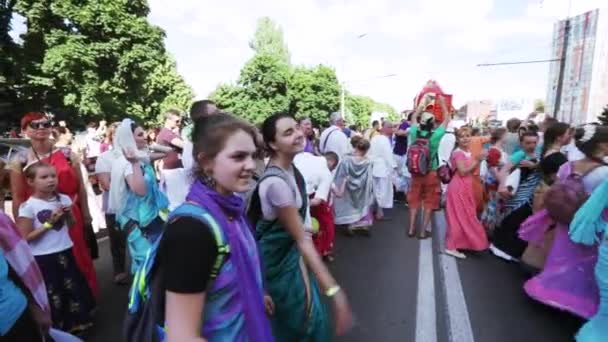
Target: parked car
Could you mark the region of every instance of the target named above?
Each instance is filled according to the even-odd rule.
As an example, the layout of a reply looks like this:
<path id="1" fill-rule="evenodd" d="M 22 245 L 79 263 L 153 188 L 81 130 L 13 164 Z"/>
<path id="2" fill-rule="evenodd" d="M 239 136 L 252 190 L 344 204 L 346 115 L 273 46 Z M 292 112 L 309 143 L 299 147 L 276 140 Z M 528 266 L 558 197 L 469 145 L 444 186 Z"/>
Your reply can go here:
<path id="1" fill-rule="evenodd" d="M 26 139 L 17 139 L 8 138 L 4 139 L 0 139 L 0 159 L 4 164 L 6 169 L 11 161 L 18 153 L 27 149 L 30 145 L 30 141 Z M 0 173 L 0 196 L 2 196 L 6 199 L 10 199 L 11 197 L 9 186 L 8 172 Z"/>

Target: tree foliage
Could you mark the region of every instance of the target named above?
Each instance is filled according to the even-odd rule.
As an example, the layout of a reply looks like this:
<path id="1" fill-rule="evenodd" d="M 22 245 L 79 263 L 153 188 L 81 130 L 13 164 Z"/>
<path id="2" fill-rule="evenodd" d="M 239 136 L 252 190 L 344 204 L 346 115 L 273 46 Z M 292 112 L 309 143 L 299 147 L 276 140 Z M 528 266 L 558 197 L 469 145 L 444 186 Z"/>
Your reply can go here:
<path id="1" fill-rule="evenodd" d="M 263 17 L 258 19 L 256 31 L 252 40 L 250 41 L 249 46 L 258 54 L 266 54 L 276 56 L 286 64 L 290 64 L 290 54 L 286 43 L 285 43 L 282 29 L 269 17 Z"/>
<path id="2" fill-rule="evenodd" d="M 250 46 L 256 53 L 253 58 L 246 63 L 240 72 L 240 76 L 236 84 L 221 84 L 208 96 L 222 108 L 257 124 L 275 112 L 287 112 L 299 118 L 309 117 L 315 125 L 327 125 L 329 113 L 340 110 L 340 85 L 334 69 L 323 64 L 312 67 L 302 66 L 290 66 L 289 61 L 289 54 L 280 28 L 269 18 L 263 18 L 258 21 L 258 26 Z M 368 126 L 371 112 L 376 110 L 391 113 L 397 113 L 391 106 L 377 103 L 368 97 L 349 95 L 346 101 L 347 109 L 354 114 L 351 122 Z"/>
<path id="3" fill-rule="evenodd" d="M 82 1 L 62 0 L 14 0 L 14 10 L 26 19 L 27 31 L 22 35 L 23 43 L 14 54 L 20 56 L 15 71 L 18 92 L 15 99 L 27 109 L 37 110 L 48 108 L 60 117 L 78 118 L 82 121 L 93 118 L 117 119 L 129 114 L 147 122 L 156 120 L 161 111 L 171 106 L 185 110 L 193 97 L 193 92 L 178 73 L 175 63 L 164 47 L 164 33 L 160 28 L 150 24 L 147 19 L 149 8 L 146 0 L 119 1 L 113 0 Z"/>
<path id="4" fill-rule="evenodd" d="M 536 99 L 534 102 L 534 111 L 541 113 L 544 113 L 545 111 L 545 104 L 544 100 L 540 99 Z"/>
<path id="5" fill-rule="evenodd" d="M 319 65 L 313 68 L 297 67 L 293 70 L 290 81 L 290 112 L 294 114 L 299 118 L 308 117 L 316 124 L 322 124 L 327 122 L 328 113 L 338 110 L 340 103 L 340 86 L 334 69 L 323 65 Z"/>

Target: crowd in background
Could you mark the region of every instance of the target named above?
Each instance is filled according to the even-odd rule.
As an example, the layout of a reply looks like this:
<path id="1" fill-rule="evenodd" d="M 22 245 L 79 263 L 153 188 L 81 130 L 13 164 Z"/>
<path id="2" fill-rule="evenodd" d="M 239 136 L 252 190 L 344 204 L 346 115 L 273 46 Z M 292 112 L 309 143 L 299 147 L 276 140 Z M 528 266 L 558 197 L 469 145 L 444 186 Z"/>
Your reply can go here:
<path id="1" fill-rule="evenodd" d="M 352 315 L 345 292 L 330 273 L 325 263 L 334 260 L 335 235 L 340 231 L 350 236 L 372 236 L 374 222 L 387 219 L 386 210 L 401 202 L 409 208 L 409 220 L 404 227 L 404 237 L 432 238 L 431 214 L 444 207 L 447 225 L 444 253 L 463 260 L 469 254 L 488 250 L 501 259 L 524 265 L 530 277 L 523 286 L 530 298 L 590 320 L 578 334 L 579 341 L 600 341 L 608 335 L 608 245 L 604 240 L 608 185 L 608 128 L 594 124 L 572 127 L 549 117 L 539 124 L 514 119 L 484 134 L 470 126 L 456 127 L 442 98 L 426 95 L 419 106 L 395 123 L 383 118 L 364 130 L 347 125 L 341 113 L 329 113 L 329 127 L 320 130 L 307 118 L 297 120 L 286 114 L 272 114 L 257 128 L 221 110 L 211 101 L 194 102 L 188 118 L 177 111 L 167 111 L 161 128 L 145 127 L 127 118 L 120 122 L 91 124 L 79 139 L 63 121 L 54 126 L 44 113 L 27 113 L 21 121 L 21 130 L 31 143 L 0 171 L 0 186 L 12 195 L 11 217 L 0 213 L 0 304 L 5 313 L 0 323 L 0 340 L 43 341 L 50 327 L 84 337 L 94 325 L 94 315 L 100 296 L 93 260 L 99 256 L 95 233 L 107 229 L 116 285 L 132 284 L 125 323 L 126 340 L 149 341 L 153 336 L 171 341 L 200 340 L 217 341 L 251 340 L 256 341 L 332 340 L 324 295 L 332 306 L 336 334 L 341 335 L 352 326 Z M 428 108 L 432 105 L 444 112 L 440 123 Z"/>

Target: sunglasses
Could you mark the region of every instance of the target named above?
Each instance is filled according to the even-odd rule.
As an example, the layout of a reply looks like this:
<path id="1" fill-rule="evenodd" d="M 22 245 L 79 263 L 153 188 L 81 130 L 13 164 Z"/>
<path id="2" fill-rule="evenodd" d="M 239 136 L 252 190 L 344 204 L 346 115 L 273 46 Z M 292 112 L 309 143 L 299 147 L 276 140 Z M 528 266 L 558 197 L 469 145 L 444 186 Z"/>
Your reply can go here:
<path id="1" fill-rule="evenodd" d="M 47 129 L 51 128 L 52 124 L 50 121 L 33 121 L 29 123 L 28 126 L 33 129 Z"/>

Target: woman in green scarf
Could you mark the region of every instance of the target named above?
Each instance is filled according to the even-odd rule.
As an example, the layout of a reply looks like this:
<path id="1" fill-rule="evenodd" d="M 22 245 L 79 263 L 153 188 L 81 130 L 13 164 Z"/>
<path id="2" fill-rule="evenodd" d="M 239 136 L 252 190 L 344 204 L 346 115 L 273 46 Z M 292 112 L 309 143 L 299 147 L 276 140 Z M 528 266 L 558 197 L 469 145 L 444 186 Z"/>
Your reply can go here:
<path id="1" fill-rule="evenodd" d="M 263 123 L 262 132 L 266 146 L 271 154 L 271 159 L 265 172 L 258 184 L 250 205 L 249 216 L 256 229 L 256 237 L 258 241 L 263 264 L 266 290 L 273 300 L 275 306 L 272 321 L 273 333 L 276 341 L 331 341 L 331 334 L 326 311 L 321 299 L 321 293 L 332 299 L 334 310 L 336 335 L 341 335 L 349 329 L 352 323 L 352 315 L 346 296 L 329 272 L 313 245 L 310 230 L 310 215 L 304 180 L 299 172 L 292 163 L 296 154 L 302 152 L 304 145 L 304 136 L 295 120 L 287 114 L 277 114 L 270 117 Z"/>

